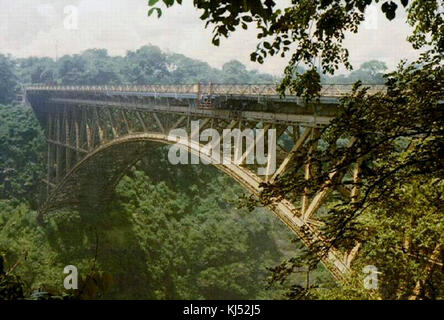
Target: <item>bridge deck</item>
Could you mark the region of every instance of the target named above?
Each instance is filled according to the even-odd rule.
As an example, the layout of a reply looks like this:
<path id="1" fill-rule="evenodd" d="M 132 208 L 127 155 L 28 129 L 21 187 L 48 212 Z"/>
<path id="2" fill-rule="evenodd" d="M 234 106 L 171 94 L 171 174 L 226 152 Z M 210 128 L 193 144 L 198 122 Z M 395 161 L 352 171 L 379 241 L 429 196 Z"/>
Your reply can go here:
<path id="1" fill-rule="evenodd" d="M 108 92 L 122 92 L 153 95 L 168 94 L 174 97 L 177 95 L 195 97 L 199 94 L 212 94 L 218 96 L 238 96 L 249 97 L 266 96 L 270 97 L 274 96 L 279 97 L 280 95 L 277 89 L 277 84 L 264 84 L 260 85 L 240 84 L 229 85 L 223 84 L 216 84 L 202 85 L 198 84 L 184 85 L 141 85 L 99 86 L 63 86 L 33 85 L 27 87 L 27 90 L 67 91 L 85 91 Z M 349 93 L 352 89 L 353 85 L 343 84 L 330 84 L 322 86 L 321 97 L 341 97 Z M 369 93 L 376 93 L 384 90 L 385 86 L 372 84 L 364 86 L 369 87 Z M 287 92 L 286 99 L 295 99 L 295 96 Z"/>
<path id="2" fill-rule="evenodd" d="M 350 90 L 352 86 L 328 86 L 324 88 L 321 104 L 305 104 L 301 98 L 289 95 L 281 99 L 274 85 L 189 85 L 167 86 L 160 85 L 140 86 L 51 86 L 33 85 L 25 90 L 25 101 L 30 103 L 45 132 L 48 144 L 47 157 L 47 200 L 40 210 L 41 215 L 59 208 L 70 207 L 100 208 L 112 199 L 115 186 L 127 169 L 144 156 L 148 156 L 152 149 L 162 144 L 178 143 L 169 133 L 174 129 L 182 129 L 190 138 L 197 133 L 193 129 L 193 123 L 199 122 L 198 134 L 209 128 L 215 129 L 218 135 L 213 142 L 219 146 L 225 142 L 225 130 L 238 129 L 262 129 L 263 135 L 274 132 L 276 142 L 268 141 L 266 164 L 247 160 L 258 148 L 259 137 L 253 139 L 251 144 L 229 149 L 231 155 L 241 153 L 239 163 L 214 163 L 217 167 L 242 185 L 254 195 L 260 195 L 262 182 L 277 181 L 292 168 L 303 170 L 306 180 L 311 169 L 310 145 L 319 138 L 319 127 L 326 125 L 337 112 L 338 99 Z M 317 244 L 326 242 L 319 228 L 320 222 L 315 214 L 331 190 L 321 189 L 313 196 L 304 193 L 299 199 L 274 199 L 268 206 L 309 248 L 313 248 L 323 262 L 337 279 L 349 269 L 348 255 L 330 247 L 326 255 L 317 250 Z M 211 157 L 199 143 L 189 143 L 181 146 L 198 157 Z M 374 87 L 373 92 L 382 91 L 383 87 Z M 267 170 L 259 177 L 258 168 Z"/>
<path id="3" fill-rule="evenodd" d="M 202 116 L 223 119 L 241 118 L 256 121 L 266 121 L 278 124 L 304 123 L 309 125 L 320 126 L 327 124 L 337 111 L 336 107 L 340 97 L 351 91 L 352 85 L 325 85 L 322 91 L 321 106 L 315 107 L 306 104 L 302 98 L 292 95 L 280 96 L 276 89 L 276 84 L 260 85 L 222 85 L 216 84 L 204 85 L 196 84 L 194 85 L 160 85 L 124 86 L 59 86 L 33 85 L 26 88 L 25 98 L 34 105 L 71 105 L 119 107 L 134 110 L 148 111 L 201 117 Z M 370 88 L 370 92 L 378 92 L 384 90 L 383 86 L 375 85 Z"/>

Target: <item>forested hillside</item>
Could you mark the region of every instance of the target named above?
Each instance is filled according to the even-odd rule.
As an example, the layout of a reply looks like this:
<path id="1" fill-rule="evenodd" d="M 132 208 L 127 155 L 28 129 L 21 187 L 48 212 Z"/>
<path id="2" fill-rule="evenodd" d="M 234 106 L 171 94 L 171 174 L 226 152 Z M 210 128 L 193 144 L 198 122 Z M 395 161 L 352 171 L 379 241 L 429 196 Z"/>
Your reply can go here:
<path id="1" fill-rule="evenodd" d="M 56 62 L 48 58 L 16 59 L 0 55 L 0 76 L 3 80 L 0 99 L 0 213 L 0 298 L 47 298 L 51 296 L 87 299 L 91 298 L 150 299 L 257 299 L 282 297 L 285 286 L 267 286 L 268 269 L 299 250 L 292 242 L 293 236 L 269 211 L 259 208 L 252 212 L 238 208 L 238 198 L 243 192 L 241 187 L 210 166 L 172 166 L 168 163 L 164 148 L 146 156 L 126 174 L 118 186 L 113 202 L 106 208 L 93 212 L 59 211 L 52 215 L 41 225 L 36 222 L 38 206 L 45 188 L 41 180 L 44 175 L 44 155 L 46 148 L 43 134 L 30 108 L 19 103 L 23 86 L 30 83 L 67 84 L 121 84 L 218 82 L 231 83 L 268 83 L 274 81 L 274 77 L 247 70 L 237 61 L 228 62 L 221 70 L 212 68 L 208 64 L 177 54 L 165 54 L 155 47 L 144 47 L 123 57 L 110 57 L 105 50 L 90 50 L 79 55 L 63 57 Z M 76 265 L 81 281 L 79 292 L 74 297 L 63 290 L 63 268 L 67 265 Z M 326 271 L 319 270 L 310 280 L 315 283 L 327 283 L 332 280 Z M 305 275 L 296 281 L 305 287 Z"/>
<path id="2" fill-rule="evenodd" d="M 248 70 L 243 64 L 236 60 L 225 63 L 221 69 L 213 68 L 207 63 L 187 57 L 181 54 L 162 52 L 157 46 L 145 46 L 135 51 L 128 51 L 125 56 L 110 56 L 105 49 L 91 49 L 79 54 L 64 56 L 56 61 L 50 58 L 42 58 L 32 57 L 24 59 L 18 59 L 0 54 L 0 74 L 2 81 L 0 85 L 0 102 L 6 103 L 14 99 L 16 94 L 20 92 L 25 85 L 33 83 L 68 85 L 103 85 L 142 84 L 193 84 L 198 82 L 205 83 L 240 84 L 263 84 L 276 83 L 280 78 L 261 73 L 256 70 Z M 363 64 L 356 70 L 347 75 L 332 76 L 322 75 L 323 83 L 351 84 L 359 80 L 368 84 L 380 84 L 384 83 L 383 75 L 387 69 L 384 62 L 373 60 Z M 304 72 L 303 68 L 299 67 L 298 72 Z"/>
<path id="3" fill-rule="evenodd" d="M 323 0 L 273 1 L 149 0 L 140 6 L 92 0 L 64 7 L 60 1 L 34 1 L 32 5 L 5 6 L 0 61 L 0 299 L 312 299 L 444 300 L 444 85 L 444 13 L 442 0 Z M 55 137 L 48 148 L 41 128 L 29 106 L 24 103 L 24 89 L 32 83 L 52 86 L 182 84 L 200 84 L 276 84 L 276 92 L 288 98 L 283 109 L 274 97 L 257 96 L 257 103 L 276 114 L 261 114 L 261 123 L 254 122 L 258 115 L 236 107 L 227 96 L 229 118 L 244 128 L 243 120 L 267 130 L 275 128 L 289 138 L 282 138 L 267 153 L 267 160 L 278 149 L 279 169 L 271 179 L 263 179 L 252 198 L 236 182 L 213 167 L 201 165 L 169 165 L 166 147 L 151 148 L 122 173 L 116 185 L 93 170 L 103 163 L 104 170 L 124 158 L 130 159 L 130 153 L 106 154 L 94 147 L 119 135 L 113 144 L 144 138 L 121 109 L 105 110 L 102 96 L 90 91 L 93 108 L 81 108 L 82 121 L 68 121 L 75 117 L 48 117 L 46 130 Z M 58 181 L 74 161 L 72 149 L 87 156 L 81 166 L 82 174 L 72 170 L 64 190 L 76 190 L 66 198 L 82 201 L 79 209 L 69 208 L 62 196 L 50 204 L 66 206 L 45 216 L 38 210 L 49 190 L 42 180 Z M 123 50 L 144 39 L 198 56 L 211 52 L 227 62 L 216 66 L 150 45 L 116 56 L 101 47 Z M 45 101 L 54 102 L 54 109 L 73 102 L 76 91 L 71 91 L 67 100 L 40 92 L 28 97 L 35 109 Z M 74 265 L 79 272 L 79 290 L 64 290 L 65 267 Z M 156 121 L 155 127 L 165 134 L 164 118 L 180 129 L 186 118 L 156 117 L 157 110 L 148 110 Z M 106 106 L 135 101 L 152 101 L 149 94 L 134 95 L 125 92 Z M 262 70 L 280 70 L 281 74 L 271 75 L 248 69 L 237 58 L 265 65 Z M 285 213 L 283 219 L 303 240 L 307 248 L 266 207 Z M 198 109 L 213 108 L 212 97 L 198 94 Z M 330 84 L 346 84 L 334 88 L 341 96 L 325 97 L 324 88 Z M 149 130 L 135 107 L 131 116 L 145 132 Z M 218 117 L 220 110 L 204 110 L 198 116 Z M 113 191 L 102 202 L 95 201 L 104 189 Z M 106 111 L 107 124 L 96 121 L 100 111 Z M 57 58 L 43 57 L 46 49 L 50 54 L 55 44 Z M 58 56 L 58 44 L 62 42 L 68 55 Z M 88 156 L 102 158 L 89 167 Z M 229 39 L 234 41 L 222 50 L 217 48 Z M 200 33 L 200 27 L 207 28 L 212 37 Z M 286 125 L 294 118 L 299 127 Z M 383 84 L 385 88 L 371 88 L 371 84 Z M 238 100 L 256 101 L 252 95 Z M 363 56 L 371 60 L 357 65 Z M 209 50 L 205 38 L 215 46 Z M 20 58 L 5 54 L 14 51 Z M 284 114 L 291 109 L 296 111 L 290 116 Z M 390 62 L 390 69 L 380 58 Z"/>
<path id="4" fill-rule="evenodd" d="M 135 51 L 128 51 L 125 56 L 110 56 L 105 49 L 92 49 L 76 55 L 64 56 L 56 61 L 49 58 L 38 58 L 16 59 L 0 58 L 5 64 L 9 63 L 15 68 L 18 79 L 21 84 L 37 83 L 71 85 L 100 85 L 143 84 L 193 84 L 198 82 L 209 83 L 271 83 L 275 81 L 273 76 L 249 70 L 242 64 L 235 60 L 225 63 L 221 69 L 214 68 L 204 62 L 192 59 L 180 54 L 162 52 L 157 46 L 145 46 Z"/>
<path id="5" fill-rule="evenodd" d="M 282 298 L 289 286 L 307 288 L 305 267 L 281 284 L 275 281 L 269 286 L 266 279 L 270 276 L 268 269 L 301 252 L 300 246 L 291 242 L 293 235 L 267 209 L 259 208 L 251 212 L 238 207 L 238 200 L 243 191 L 241 187 L 212 167 L 204 166 L 171 166 L 166 160 L 165 149 L 160 149 L 144 158 L 126 174 L 118 186 L 113 202 L 106 208 L 93 212 L 82 212 L 67 210 L 56 212 L 41 225 L 36 223 L 38 204 L 46 188 L 43 184 L 45 144 L 43 134 L 30 108 L 19 103 L 24 85 L 32 83 L 60 84 L 65 85 L 179 83 L 270 83 L 278 80 L 272 76 L 248 70 L 239 61 L 230 61 L 220 69 L 213 68 L 206 63 L 177 54 L 164 53 L 154 46 L 145 46 L 122 57 L 110 57 L 106 50 L 94 49 L 75 55 L 61 57 L 58 61 L 48 58 L 17 59 L 0 55 L 0 104 L 0 251 L 0 298 L 22 297 L 45 298 L 51 295 L 63 296 L 63 268 L 67 265 L 77 265 L 81 279 L 81 291 L 73 298 L 200 299 L 247 299 Z M 369 83 L 383 83 L 384 62 L 370 61 L 349 75 L 322 79 L 327 83 L 350 83 L 359 80 Z M 332 278 L 321 266 L 310 273 L 310 285 L 314 288 L 335 288 Z M 315 298 L 309 294 L 305 298 Z"/>
<path id="6" fill-rule="evenodd" d="M 44 186 L 40 181 L 44 171 L 43 165 L 44 139 L 30 109 L 21 105 L 2 106 L 0 110 L 2 120 L 0 129 L 1 166 L 0 203 L 0 251 L 5 263 L 3 269 L 8 270 L 18 264 L 12 274 L 20 276 L 24 282 L 24 294 L 28 295 L 36 289 L 60 295 L 63 284 L 63 267 L 71 264 L 78 267 L 81 276 L 99 273 L 108 287 L 86 286 L 82 298 L 106 297 L 111 298 L 177 299 L 181 298 L 240 299 L 273 297 L 278 292 L 265 290 L 266 267 L 277 263 L 282 259 L 284 250 L 291 250 L 290 233 L 270 213 L 263 209 L 250 213 L 244 209 L 237 209 L 236 200 L 243 189 L 214 168 L 203 166 L 171 166 L 163 148 L 147 156 L 128 173 L 118 186 L 114 201 L 102 211 L 90 212 L 58 211 L 41 226 L 36 223 L 37 200 Z"/>
<path id="7" fill-rule="evenodd" d="M 162 149 L 145 158 L 125 176 L 117 188 L 116 196 L 110 206 L 102 211 L 88 212 L 63 211 L 54 213 L 42 226 L 35 223 L 36 213 L 25 201 L 1 200 L 0 219 L 0 247 L 8 268 L 21 261 L 14 273 L 21 276 L 26 285 L 25 292 L 29 293 L 37 289 L 60 295 L 64 276 L 62 272 L 64 266 L 72 264 L 79 268 L 80 275 L 98 277 L 100 286 L 90 283 L 83 288 L 82 298 L 161 299 L 229 299 L 270 298 L 277 297 L 278 292 L 265 290 L 267 273 L 266 267 L 278 263 L 283 256 L 283 251 L 290 249 L 290 235 L 268 211 L 260 210 L 250 213 L 245 210 L 239 210 L 234 202 L 242 191 L 240 187 L 211 167 L 181 166 L 170 166 Z"/>

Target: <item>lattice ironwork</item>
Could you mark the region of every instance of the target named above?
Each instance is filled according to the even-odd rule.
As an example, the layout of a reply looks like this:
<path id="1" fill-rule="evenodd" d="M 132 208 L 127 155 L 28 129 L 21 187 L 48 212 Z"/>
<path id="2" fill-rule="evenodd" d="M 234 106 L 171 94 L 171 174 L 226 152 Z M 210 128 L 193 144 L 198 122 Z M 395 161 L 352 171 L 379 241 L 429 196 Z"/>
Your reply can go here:
<path id="1" fill-rule="evenodd" d="M 226 96 L 236 95 L 245 96 L 279 96 L 277 89 L 277 84 L 252 85 L 248 84 L 243 85 L 239 84 L 228 85 L 222 84 L 211 84 L 207 85 L 195 84 L 190 85 L 143 85 L 135 86 L 131 85 L 117 86 L 109 86 L 105 85 L 99 86 L 60 86 L 38 85 L 32 85 L 27 87 L 28 91 L 36 90 L 57 91 L 80 91 L 119 92 L 139 92 L 162 93 L 191 94 L 210 93 L 210 94 Z M 331 84 L 322 86 L 321 95 L 327 97 L 341 97 L 348 93 L 352 90 L 353 85 L 343 84 Z M 370 88 L 368 92 L 373 93 L 384 91 L 385 86 L 381 85 L 364 85 Z M 286 95 L 291 96 L 288 91 Z"/>
<path id="2" fill-rule="evenodd" d="M 42 215 L 65 206 L 83 206 L 92 207 L 110 200 L 114 187 L 126 170 L 153 148 L 163 144 L 179 143 L 168 135 L 172 129 L 184 129 L 192 140 L 192 121 L 199 121 L 201 131 L 211 127 L 219 132 L 221 141 L 224 137 L 224 129 L 263 129 L 264 136 L 271 129 L 276 129 L 276 171 L 267 176 L 258 176 L 257 163 L 247 164 L 247 158 L 256 146 L 257 138 L 252 146 L 243 146 L 238 163 L 215 164 L 219 169 L 232 177 L 254 195 L 260 195 L 261 189 L 260 184 L 265 181 L 272 183 L 277 181 L 291 168 L 295 166 L 294 159 L 303 156 L 305 160 L 299 169 L 307 180 L 311 178 L 310 151 L 317 147 L 319 128 L 328 123 L 330 118 L 309 114 L 304 108 L 304 114 L 251 111 L 234 112 L 230 110 L 216 110 L 212 108 L 197 108 L 194 96 L 184 100 L 176 99 L 141 98 L 144 92 L 179 92 L 188 94 L 192 92 L 208 92 L 212 94 L 267 95 L 275 94 L 271 86 L 225 86 L 215 85 L 209 90 L 190 85 L 177 86 L 130 86 L 108 87 L 104 86 L 60 87 L 34 86 L 27 89 L 26 97 L 45 131 L 48 146 L 47 155 L 47 199 L 41 210 Z M 359 190 L 335 190 L 331 182 L 344 176 L 341 172 L 332 172 L 324 186 L 312 197 L 308 191 L 298 199 L 274 199 L 268 206 L 307 246 L 318 253 L 315 244 L 323 243 L 326 248 L 329 244 L 320 231 L 321 222 L 316 214 L 332 192 L 353 198 Z M 341 252 L 333 247 L 329 249 L 328 254 L 319 257 L 336 278 L 343 278 L 359 249 L 358 246 L 349 252 Z M 119 97 L 88 94 L 92 92 L 121 91 L 140 92 L 129 100 L 123 100 Z M 185 146 L 192 153 L 210 159 L 211 155 L 197 142 Z M 57 92 L 76 91 L 74 96 L 59 96 Z M 359 179 L 359 164 L 352 175 L 355 180 Z"/>

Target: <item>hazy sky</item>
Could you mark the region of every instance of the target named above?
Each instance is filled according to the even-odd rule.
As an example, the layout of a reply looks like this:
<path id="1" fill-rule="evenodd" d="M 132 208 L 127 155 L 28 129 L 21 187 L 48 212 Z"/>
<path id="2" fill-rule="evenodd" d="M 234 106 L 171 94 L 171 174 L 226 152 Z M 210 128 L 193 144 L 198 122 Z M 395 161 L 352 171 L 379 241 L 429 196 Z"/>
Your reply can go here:
<path id="1" fill-rule="evenodd" d="M 249 55 L 257 47 L 256 30 L 240 31 L 233 34 L 230 39 L 222 41 L 218 49 L 211 44 L 211 29 L 204 30 L 204 22 L 199 20 L 199 12 L 192 5 L 192 0 L 184 0 L 184 5 L 163 10 L 163 16 L 159 19 L 154 15 L 147 18 L 147 0 L 0 0 L 0 53 L 22 57 L 35 56 L 50 56 L 77 53 L 90 48 L 106 48 L 111 55 L 123 55 L 128 50 L 134 50 L 144 45 L 151 44 L 159 46 L 162 50 L 176 52 L 208 62 L 211 66 L 220 67 L 224 63 L 232 59 L 237 59 L 251 68 L 274 74 L 280 74 L 288 60 L 277 57 L 269 58 L 263 66 L 249 61 Z M 346 41 L 351 53 L 352 64 L 356 67 L 363 62 L 372 59 L 384 60 L 391 69 L 403 58 L 411 59 L 417 55 L 405 40 L 411 30 L 402 17 L 394 22 L 387 22 L 378 9 L 368 13 L 369 23 L 361 29 L 357 35 L 353 34 Z M 69 29 L 73 24 L 71 6 L 76 7 L 78 14 L 78 29 Z M 287 0 L 278 1 L 282 6 Z"/>

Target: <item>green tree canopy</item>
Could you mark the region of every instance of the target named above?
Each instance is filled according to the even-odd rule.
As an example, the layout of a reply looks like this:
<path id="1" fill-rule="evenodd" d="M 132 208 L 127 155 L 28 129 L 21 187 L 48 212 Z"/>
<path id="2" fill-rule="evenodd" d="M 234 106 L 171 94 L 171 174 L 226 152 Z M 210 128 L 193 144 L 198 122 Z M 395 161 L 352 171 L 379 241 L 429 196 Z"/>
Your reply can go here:
<path id="1" fill-rule="evenodd" d="M 282 93 L 287 89 L 300 94 L 306 91 L 316 90 L 309 95 L 318 94 L 319 86 L 307 86 L 307 77 L 296 72 L 298 66 L 303 63 L 311 73 L 314 69 L 321 73 L 333 74 L 342 64 L 348 69 L 352 68 L 349 59 L 349 51 L 343 44 L 346 34 L 358 32 L 360 24 L 364 21 L 366 8 L 373 4 L 377 4 L 388 19 L 393 20 L 399 7 L 397 1 L 385 0 L 295 0 L 284 8 L 279 7 L 276 1 L 271 0 L 227 1 L 198 0 L 193 2 L 194 6 L 203 12 L 200 19 L 206 22 L 206 26 L 214 25 L 213 45 L 219 46 L 221 37 L 228 37 L 239 28 L 246 29 L 253 24 L 258 30 L 258 47 L 251 55 L 251 60 L 263 63 L 268 56 L 278 55 L 284 56 L 291 54 L 289 63 L 285 70 L 285 75 L 280 87 Z M 414 32 L 409 39 L 416 49 L 432 46 L 436 55 L 444 51 L 444 26 L 442 12 L 442 3 L 438 0 L 401 0 L 400 2 L 407 14 L 407 23 L 413 26 Z M 167 7 L 183 3 L 180 0 L 149 1 L 150 12 L 162 10 L 158 7 L 161 2 Z M 321 66 L 321 70 L 317 70 L 318 62 Z M 312 77 L 313 81 L 320 80 Z"/>
<path id="2" fill-rule="evenodd" d="M 11 57 L 0 54 L 0 103 L 10 103 L 16 99 L 16 95 L 19 89 L 18 79 L 16 75 L 15 65 Z"/>
<path id="3" fill-rule="evenodd" d="M 435 298 L 443 296 L 443 277 L 441 272 L 443 256 L 443 220 L 442 199 L 444 175 L 442 161 L 444 135 L 443 92 L 444 13 L 441 0 L 403 0 L 399 1 L 371 0 L 294 0 L 284 8 L 280 8 L 275 1 L 221 1 L 199 0 L 193 2 L 195 7 L 203 11 L 201 19 L 214 26 L 213 44 L 219 45 L 221 37 L 228 37 L 240 27 L 246 29 L 253 24 L 258 30 L 258 46 L 250 58 L 263 64 L 267 56 L 292 54 L 279 89 L 283 93 L 287 90 L 306 97 L 307 102 L 315 104 L 320 92 L 321 73 L 332 74 L 342 65 L 351 70 L 349 51 L 343 44 L 347 33 L 356 33 L 364 20 L 366 7 L 377 4 L 389 20 L 394 20 L 400 3 L 407 15 L 406 22 L 413 27 L 413 32 L 408 39 L 414 48 L 423 50 L 418 60 L 409 64 L 401 63 L 397 71 L 386 75 L 387 92 L 370 95 L 359 81 L 350 95 L 341 99 L 337 116 L 321 133 L 321 143 L 310 158 L 314 163 L 313 177 L 305 181 L 302 168 L 308 163 L 302 161 L 274 184 L 265 184 L 260 201 L 265 204 L 276 197 L 284 197 L 295 201 L 309 190 L 309 196 L 314 196 L 316 191 L 332 187 L 350 192 L 355 188 L 360 188 L 351 198 L 335 191 L 328 193 L 328 207 L 320 218 L 324 223 L 324 233 L 329 244 L 344 249 L 352 249 L 360 242 L 362 255 L 355 263 L 355 272 L 342 287 L 343 292 L 335 297 L 359 298 L 376 296 L 386 298 Z M 366 264 L 376 264 L 384 271 L 382 284 L 377 292 L 362 291 L 362 282 L 357 281 L 360 267 Z M 385 65 L 371 60 L 349 76 L 360 80 L 364 74 L 372 80 L 381 80 Z M 276 279 L 281 280 L 293 273 L 300 259 L 274 269 Z M 347 169 L 361 167 L 358 180 L 351 180 Z M 296 72 L 300 63 L 308 69 L 305 73 Z M 182 1 L 162 0 L 169 7 Z M 347 148 L 338 141 L 356 141 Z M 331 172 L 344 172 L 336 178 L 330 179 Z M 301 296 L 297 287 L 288 296 Z M 148 4 L 155 7 L 161 2 L 154 0 Z"/>

